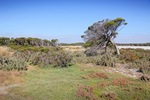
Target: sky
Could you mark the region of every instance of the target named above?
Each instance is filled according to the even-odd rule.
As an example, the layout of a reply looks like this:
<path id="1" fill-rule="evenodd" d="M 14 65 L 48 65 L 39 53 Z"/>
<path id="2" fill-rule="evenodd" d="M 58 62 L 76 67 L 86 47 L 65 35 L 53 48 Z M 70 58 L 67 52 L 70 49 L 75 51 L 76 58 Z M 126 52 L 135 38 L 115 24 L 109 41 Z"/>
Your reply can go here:
<path id="1" fill-rule="evenodd" d="M 119 33 L 114 42 L 121 43 L 141 43 L 150 42 L 150 0 L 0 0 L 0 37 L 15 37 L 13 38 L 20 37 L 34 37 L 38 38 L 51 40 L 52 39 L 58 39 L 60 43 L 67 43 L 84 42 L 81 37 L 90 25 L 91 25 L 95 22 L 105 19 L 114 19 L 118 17 L 124 18 L 128 24 L 124 28 L 117 33 Z"/>

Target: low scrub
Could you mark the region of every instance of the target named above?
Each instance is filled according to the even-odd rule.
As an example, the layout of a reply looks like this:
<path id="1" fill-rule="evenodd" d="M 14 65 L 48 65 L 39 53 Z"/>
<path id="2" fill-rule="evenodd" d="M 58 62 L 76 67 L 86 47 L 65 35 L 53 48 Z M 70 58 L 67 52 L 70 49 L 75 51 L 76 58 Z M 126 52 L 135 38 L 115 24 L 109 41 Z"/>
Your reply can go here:
<path id="1" fill-rule="evenodd" d="M 89 57 L 89 62 L 90 62 L 96 65 L 107 66 L 114 67 L 116 62 L 116 58 L 112 56 L 109 54 L 102 54 L 104 55 L 92 56 L 94 57 Z"/>
<path id="2" fill-rule="evenodd" d="M 17 58 L 18 57 L 19 60 L 20 58 L 23 59 L 30 64 L 36 65 L 44 67 L 51 66 L 55 67 L 59 66 L 62 67 L 66 67 L 70 65 L 71 65 L 71 63 L 72 57 L 69 52 L 67 52 L 60 48 L 53 47 L 49 48 L 46 48 L 42 47 L 44 48 L 35 47 L 31 47 L 29 48 L 25 48 L 27 49 L 20 52 L 16 52 L 15 54 Z"/>
<path id="3" fill-rule="evenodd" d="M 0 56 L 0 70 L 8 70 L 6 71 L 15 70 L 19 70 L 17 71 L 23 70 L 27 70 L 27 64 L 24 60 L 15 58 L 16 57 L 8 57 L 10 58 L 6 57 Z"/>
<path id="4" fill-rule="evenodd" d="M 142 73 L 150 74 L 150 50 L 138 49 L 121 49 L 120 51 L 121 55 L 120 56 L 120 60 L 125 62 L 125 63 L 129 64 L 131 68 L 140 68 Z"/>
<path id="5" fill-rule="evenodd" d="M 114 67 L 118 58 L 117 57 L 112 55 L 113 54 L 107 53 L 101 55 L 93 56 L 87 56 L 84 54 L 80 53 L 76 53 L 74 57 L 74 60 L 72 60 L 76 63 L 87 63 L 85 64 L 90 63 L 91 63 L 95 65 L 105 66 Z"/>
<path id="6" fill-rule="evenodd" d="M 44 47 L 28 46 L 17 46 L 13 45 L 15 46 L 10 47 L 14 50 L 10 57 L 10 54 L 6 54 L 5 52 L 1 52 L 2 54 L 0 56 L 0 70 L 9 70 L 7 71 L 14 70 L 18 70 L 18 71 L 22 70 L 26 70 L 27 68 L 27 63 L 30 64 L 36 65 L 42 67 L 52 66 L 55 67 L 59 66 L 62 67 L 66 67 L 71 65 L 72 56 L 71 55 L 69 52 L 65 51 L 61 48 L 57 47 Z"/>

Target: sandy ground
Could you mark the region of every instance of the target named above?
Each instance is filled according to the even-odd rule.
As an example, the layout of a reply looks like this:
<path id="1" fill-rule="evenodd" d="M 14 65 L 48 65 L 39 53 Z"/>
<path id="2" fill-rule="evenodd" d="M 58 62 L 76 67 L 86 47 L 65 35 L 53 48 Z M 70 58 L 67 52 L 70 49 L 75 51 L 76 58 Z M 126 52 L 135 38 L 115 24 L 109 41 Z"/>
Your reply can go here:
<path id="1" fill-rule="evenodd" d="M 85 51 L 85 48 L 81 46 L 60 46 L 65 50 L 70 51 L 74 51 L 72 52 L 77 51 Z M 124 48 L 131 48 L 135 49 L 140 48 L 141 49 L 150 50 L 150 46 L 117 46 L 119 49 Z"/>
<path id="2" fill-rule="evenodd" d="M 123 48 L 131 48 L 135 49 L 140 48 L 141 49 L 150 50 L 150 46 L 116 46 L 120 49 Z"/>

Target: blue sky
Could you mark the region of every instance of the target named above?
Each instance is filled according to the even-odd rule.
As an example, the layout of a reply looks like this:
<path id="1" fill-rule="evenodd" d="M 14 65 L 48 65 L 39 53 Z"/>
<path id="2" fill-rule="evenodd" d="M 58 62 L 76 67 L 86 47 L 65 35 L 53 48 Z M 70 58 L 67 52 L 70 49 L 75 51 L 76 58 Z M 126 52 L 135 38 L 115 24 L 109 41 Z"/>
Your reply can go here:
<path id="1" fill-rule="evenodd" d="M 71 43 L 76 42 L 84 42 L 80 37 L 86 31 L 87 27 L 100 20 L 107 19 L 107 18 L 112 19 L 116 19 L 114 18 L 120 17 L 124 18 L 129 24 L 123 28 L 119 33 L 118 37 L 114 40 L 118 43 L 139 43 L 150 42 L 150 0 L 0 0 L 0 37 L 35 37 L 45 39 L 51 39 L 55 38 L 59 40 L 59 42 Z"/>

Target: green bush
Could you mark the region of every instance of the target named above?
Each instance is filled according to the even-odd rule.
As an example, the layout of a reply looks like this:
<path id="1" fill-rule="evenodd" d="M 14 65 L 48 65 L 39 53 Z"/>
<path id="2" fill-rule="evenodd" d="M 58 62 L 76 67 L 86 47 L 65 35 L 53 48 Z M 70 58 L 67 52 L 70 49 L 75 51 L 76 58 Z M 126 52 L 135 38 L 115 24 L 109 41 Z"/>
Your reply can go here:
<path id="1" fill-rule="evenodd" d="M 69 53 L 67 53 L 63 51 L 59 51 L 55 52 L 51 52 L 45 53 L 41 52 L 37 54 L 38 53 L 34 54 L 37 56 L 33 58 L 32 64 L 37 65 L 43 66 L 47 66 L 52 65 L 54 67 L 60 66 L 61 67 L 66 67 L 70 65 L 71 64 L 71 60 L 72 58 Z"/>
<path id="2" fill-rule="evenodd" d="M 107 66 L 114 67 L 117 60 L 117 57 L 109 53 L 107 53 L 95 56 L 87 56 L 84 54 L 80 52 L 78 52 L 74 53 L 74 55 L 73 62 L 76 63 L 83 63 L 88 64 L 86 63 L 91 63 L 95 65 Z"/>
<path id="3" fill-rule="evenodd" d="M 0 70 L 8 70 L 6 71 L 15 70 L 19 70 L 17 71 L 23 70 L 27 70 L 27 64 L 24 60 L 20 59 L 16 59 L 15 57 L 8 57 L 10 58 L 6 57 L 0 56 Z"/>
<path id="4" fill-rule="evenodd" d="M 73 58 L 72 62 L 75 63 L 88 63 L 88 59 L 86 58 L 88 58 L 84 53 L 84 52 L 79 51 L 81 52 L 79 52 L 77 51 L 72 53 L 73 57 Z"/>
<path id="5" fill-rule="evenodd" d="M 48 48 L 35 47 L 33 48 L 34 47 L 30 48 L 30 49 L 19 52 L 17 52 L 15 53 L 16 57 L 18 57 L 19 60 L 20 58 L 23 59 L 30 64 L 36 65 L 44 67 L 49 66 L 57 67 L 58 66 L 62 67 L 66 67 L 70 65 L 71 65 L 72 56 L 71 56 L 69 52 L 64 51 L 63 49 L 54 47 Z"/>
<path id="6" fill-rule="evenodd" d="M 107 66 L 114 67 L 116 62 L 117 58 L 110 55 L 111 54 L 106 53 L 106 54 L 96 56 L 88 57 L 88 62 L 90 62 L 96 65 Z"/>

